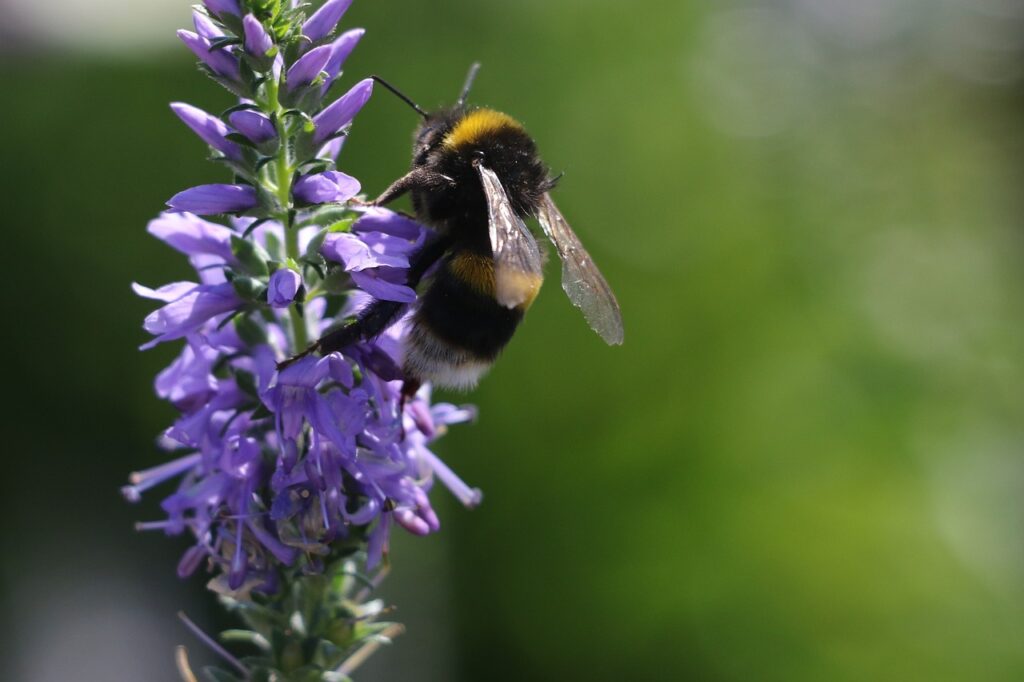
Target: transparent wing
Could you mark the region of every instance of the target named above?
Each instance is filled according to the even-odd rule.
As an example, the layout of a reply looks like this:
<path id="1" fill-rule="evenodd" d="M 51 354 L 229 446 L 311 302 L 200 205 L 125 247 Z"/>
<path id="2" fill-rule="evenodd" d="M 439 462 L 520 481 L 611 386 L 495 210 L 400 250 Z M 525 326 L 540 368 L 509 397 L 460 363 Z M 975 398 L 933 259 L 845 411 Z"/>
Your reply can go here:
<path id="1" fill-rule="evenodd" d="M 582 311 L 589 325 L 611 346 L 623 343 L 624 331 L 620 308 L 610 287 L 585 249 L 552 200 L 549 194 L 545 193 L 540 203 L 537 216 L 545 233 L 554 245 L 562 263 L 562 286 L 571 302 Z"/>
<path id="2" fill-rule="evenodd" d="M 539 290 L 542 280 L 542 263 L 538 244 L 523 221 L 516 214 L 496 174 L 485 166 L 478 164 L 477 169 L 481 177 L 489 212 L 489 234 L 495 263 L 495 298 L 502 305 L 509 308 L 530 304 Z"/>

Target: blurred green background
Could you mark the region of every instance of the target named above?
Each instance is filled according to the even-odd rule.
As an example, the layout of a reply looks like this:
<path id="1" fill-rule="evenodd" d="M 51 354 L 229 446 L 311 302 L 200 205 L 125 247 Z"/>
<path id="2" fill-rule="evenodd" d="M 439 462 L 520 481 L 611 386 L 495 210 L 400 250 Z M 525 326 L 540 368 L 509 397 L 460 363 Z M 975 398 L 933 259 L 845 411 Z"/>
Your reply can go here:
<path id="1" fill-rule="evenodd" d="M 1024 3 L 1006 1 L 798 0 L 754 4 L 681 0 L 486 3 L 360 0 L 344 20 L 369 32 L 347 65 L 346 85 L 373 72 L 387 77 L 426 107 L 452 101 L 471 60 L 484 63 L 473 98 L 523 119 L 554 170 L 566 172 L 556 198 L 619 295 L 626 322 L 626 345 L 607 349 L 559 292 L 556 272 L 503 358 L 474 394 L 450 398 L 480 405 L 479 423 L 455 429 L 440 443 L 440 454 L 487 498 L 470 512 L 436 492 L 444 530 L 432 539 L 396 538 L 385 596 L 409 631 L 363 669 L 360 680 L 1018 681 L 1024 678 L 1024 241 L 1022 233 Z M 173 616 L 182 607 L 209 629 L 227 625 L 198 579 L 180 582 L 173 569 L 184 540 L 132 533 L 132 521 L 156 517 L 159 493 L 132 507 L 117 494 L 127 472 L 159 461 L 153 438 L 174 416 L 151 392 L 152 376 L 177 353 L 171 346 L 140 354 L 141 322 L 151 303 L 133 298 L 128 283 L 160 284 L 188 273 L 184 260 L 144 232 L 145 224 L 178 189 L 225 178 L 165 104 L 179 99 L 219 112 L 231 98 L 197 73 L 172 29 L 189 24 L 188 3 L 35 3 L 7 0 L 0 58 L 0 155 L 6 283 L 2 597 L 9 680 L 173 681 L 172 647 L 184 641 L 199 661 L 205 654 Z M 374 195 L 404 171 L 415 116 L 381 90 L 359 117 L 341 162 Z"/>

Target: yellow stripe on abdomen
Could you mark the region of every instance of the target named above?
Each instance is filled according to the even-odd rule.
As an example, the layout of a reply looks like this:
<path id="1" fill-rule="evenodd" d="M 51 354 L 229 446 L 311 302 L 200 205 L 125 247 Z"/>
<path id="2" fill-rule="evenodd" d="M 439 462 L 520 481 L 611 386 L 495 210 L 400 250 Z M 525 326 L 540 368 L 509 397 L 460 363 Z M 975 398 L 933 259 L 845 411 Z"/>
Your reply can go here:
<path id="1" fill-rule="evenodd" d="M 460 252 L 451 259 L 448 266 L 453 275 L 478 293 L 488 296 L 493 298 L 495 291 L 495 276 L 493 259 L 489 256 L 468 252 Z"/>

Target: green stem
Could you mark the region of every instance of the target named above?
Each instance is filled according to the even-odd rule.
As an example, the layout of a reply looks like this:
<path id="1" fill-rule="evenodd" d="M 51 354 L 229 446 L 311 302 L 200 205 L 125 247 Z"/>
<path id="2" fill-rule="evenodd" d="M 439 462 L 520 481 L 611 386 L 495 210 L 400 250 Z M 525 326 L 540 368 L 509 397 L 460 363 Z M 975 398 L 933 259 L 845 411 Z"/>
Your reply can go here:
<path id="1" fill-rule="evenodd" d="M 294 170 L 289 154 L 289 149 L 283 115 L 284 111 L 279 99 L 279 83 L 271 80 L 268 84 L 268 105 L 273 112 L 279 142 L 275 168 L 275 191 L 282 213 L 279 220 L 284 225 L 286 257 L 297 262 L 300 256 L 298 240 L 298 229 L 292 222 L 292 177 Z M 309 342 L 305 323 L 296 306 L 292 305 L 288 308 L 293 338 L 293 351 L 297 353 L 305 349 Z"/>

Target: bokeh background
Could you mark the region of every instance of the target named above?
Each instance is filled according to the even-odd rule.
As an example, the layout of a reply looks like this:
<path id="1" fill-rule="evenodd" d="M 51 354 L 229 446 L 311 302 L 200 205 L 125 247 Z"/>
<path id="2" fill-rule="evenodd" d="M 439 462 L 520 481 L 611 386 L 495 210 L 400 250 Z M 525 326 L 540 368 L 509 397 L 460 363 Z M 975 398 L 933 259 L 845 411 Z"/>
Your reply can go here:
<path id="1" fill-rule="evenodd" d="M 1024 678 L 1024 163 L 1024 3 L 1014 0 L 541 1 L 505 3 L 358 0 L 344 22 L 369 31 L 347 66 L 346 83 L 379 72 L 427 107 L 452 100 L 471 60 L 484 62 L 473 99 L 513 113 L 528 125 L 553 169 L 566 171 L 557 199 L 617 291 L 628 327 L 623 348 L 607 349 L 558 291 L 557 270 L 500 364 L 471 396 L 482 417 L 443 440 L 441 456 L 487 496 L 479 510 L 467 511 L 437 492 L 444 532 L 428 539 L 397 538 L 385 593 L 409 631 L 361 671 L 360 680 L 1018 681 Z M 130 295 L 130 281 L 156 284 L 187 274 L 184 260 L 144 232 L 145 224 L 181 187 L 225 178 L 165 103 L 181 99 L 218 112 L 231 98 L 197 73 L 172 31 L 189 23 L 188 3 L 177 0 L 2 0 L 0 9 L 0 186 L 4 251 L 2 548 L 3 677 L 21 682 L 174 680 L 172 646 L 183 641 L 201 662 L 207 655 L 173 617 L 179 608 L 210 629 L 227 626 L 198 579 L 181 583 L 173 568 L 185 541 L 132 532 L 132 521 L 155 517 L 159 493 L 132 507 L 117 494 L 127 472 L 159 461 L 153 439 L 173 415 L 152 393 L 151 380 L 177 350 L 136 351 L 148 303 Z M 342 165 L 373 195 L 405 169 L 414 115 L 381 89 L 359 117 Z"/>

